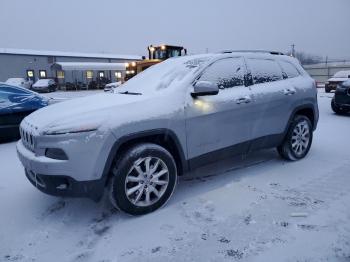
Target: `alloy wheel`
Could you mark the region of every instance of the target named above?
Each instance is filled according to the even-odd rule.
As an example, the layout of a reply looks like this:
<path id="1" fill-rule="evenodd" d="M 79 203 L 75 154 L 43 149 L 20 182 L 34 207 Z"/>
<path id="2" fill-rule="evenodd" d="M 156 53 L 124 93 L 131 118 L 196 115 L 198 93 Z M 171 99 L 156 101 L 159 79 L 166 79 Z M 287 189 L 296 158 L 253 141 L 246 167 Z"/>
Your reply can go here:
<path id="1" fill-rule="evenodd" d="M 308 148 L 310 141 L 310 131 L 308 123 L 305 121 L 301 121 L 303 122 L 298 123 L 293 130 L 292 136 L 291 139 L 291 143 L 292 149 L 296 155 L 300 156 L 304 154 Z"/>
<path id="2" fill-rule="evenodd" d="M 162 197 L 166 190 L 169 183 L 169 171 L 167 166 L 160 158 L 156 157 L 146 157 L 144 158 L 140 158 L 134 162 L 128 173 L 126 177 L 125 184 L 125 193 L 129 201 L 136 206 L 144 207 L 152 205 L 158 201 Z"/>

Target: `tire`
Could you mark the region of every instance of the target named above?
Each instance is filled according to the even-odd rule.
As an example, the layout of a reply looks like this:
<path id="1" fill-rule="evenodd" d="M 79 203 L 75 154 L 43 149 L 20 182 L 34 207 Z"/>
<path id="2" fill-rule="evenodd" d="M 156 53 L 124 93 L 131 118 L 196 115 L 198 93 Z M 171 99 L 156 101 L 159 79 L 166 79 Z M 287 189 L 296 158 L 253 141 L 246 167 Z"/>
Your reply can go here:
<path id="1" fill-rule="evenodd" d="M 293 120 L 289 127 L 287 134 L 285 138 L 281 145 L 276 148 L 281 157 L 287 160 L 292 161 L 296 161 L 301 159 L 305 157 L 309 151 L 312 143 L 313 135 L 312 124 L 308 117 L 301 115 L 296 115 Z"/>
<path id="2" fill-rule="evenodd" d="M 159 145 L 148 143 L 145 143 L 134 146 L 122 154 L 121 158 L 116 161 L 112 170 L 113 176 L 111 180 L 110 189 L 109 193 L 111 202 L 115 207 L 122 211 L 131 215 L 143 215 L 154 211 L 166 204 L 170 198 L 175 188 L 177 181 L 177 171 L 174 159 L 168 151 Z M 147 173 L 147 165 L 149 170 Z"/>
<path id="3" fill-rule="evenodd" d="M 341 109 L 340 107 L 335 104 L 334 97 L 331 102 L 331 105 L 332 109 L 336 114 L 341 115 L 346 113 L 346 111 Z"/>

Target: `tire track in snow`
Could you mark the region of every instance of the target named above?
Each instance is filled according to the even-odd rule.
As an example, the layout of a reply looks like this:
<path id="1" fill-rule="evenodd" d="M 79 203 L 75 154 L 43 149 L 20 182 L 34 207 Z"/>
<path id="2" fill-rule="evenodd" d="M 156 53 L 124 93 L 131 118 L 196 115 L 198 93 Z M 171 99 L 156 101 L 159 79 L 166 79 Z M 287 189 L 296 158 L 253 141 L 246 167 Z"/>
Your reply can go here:
<path id="1" fill-rule="evenodd" d="M 348 173 L 350 169 L 350 165 L 346 163 L 325 173 L 322 177 L 316 178 L 297 187 L 284 187 L 274 183 L 270 183 L 270 190 L 262 190 L 247 186 L 259 195 L 255 201 L 250 202 L 249 206 L 241 215 L 234 215 L 222 220 L 216 214 L 216 208 L 213 202 L 203 199 L 199 199 L 192 204 L 180 204 L 180 209 L 187 224 L 192 228 L 191 232 L 180 232 L 175 228 L 169 230 L 170 240 L 173 248 L 161 248 L 159 258 L 153 258 L 145 261 L 161 261 L 165 258 L 169 261 L 192 261 L 200 257 L 205 257 L 207 261 L 238 260 L 249 261 L 275 246 L 283 246 L 296 240 L 287 231 L 292 228 L 307 232 L 327 230 L 331 230 L 323 225 L 313 224 L 305 224 L 289 216 L 292 212 L 305 213 L 309 216 L 327 209 L 328 205 L 348 194 L 350 186 L 350 177 Z"/>

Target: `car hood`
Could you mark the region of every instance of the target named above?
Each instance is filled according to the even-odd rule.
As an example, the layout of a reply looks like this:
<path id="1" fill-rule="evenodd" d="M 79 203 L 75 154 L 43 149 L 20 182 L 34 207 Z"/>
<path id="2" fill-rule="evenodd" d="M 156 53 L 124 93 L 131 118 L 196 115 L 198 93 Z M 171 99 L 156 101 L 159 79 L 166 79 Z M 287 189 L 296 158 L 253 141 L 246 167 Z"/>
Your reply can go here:
<path id="1" fill-rule="evenodd" d="M 61 126 L 78 125 L 81 123 L 85 124 L 100 123 L 102 124 L 105 120 L 118 113 L 119 107 L 127 107 L 131 104 L 147 99 L 144 95 L 129 95 L 121 94 L 105 93 L 103 94 L 93 95 L 81 98 L 78 98 L 51 105 L 34 112 L 25 118 L 24 121 L 35 127 L 40 132 L 46 131 L 46 130 Z"/>

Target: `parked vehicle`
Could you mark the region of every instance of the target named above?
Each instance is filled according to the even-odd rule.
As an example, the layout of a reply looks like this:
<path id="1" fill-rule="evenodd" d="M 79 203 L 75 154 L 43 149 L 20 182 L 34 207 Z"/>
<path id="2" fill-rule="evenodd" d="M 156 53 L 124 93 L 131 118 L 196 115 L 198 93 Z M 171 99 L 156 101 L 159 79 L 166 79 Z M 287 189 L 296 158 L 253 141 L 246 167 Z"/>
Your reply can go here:
<path id="1" fill-rule="evenodd" d="M 30 182 L 40 190 L 49 194 L 63 196 L 86 197 L 99 200 L 107 187 L 112 203 L 121 210 L 133 215 L 142 215 L 153 211 L 164 205 L 172 194 L 177 183 L 177 177 L 204 164 L 237 154 L 245 154 L 257 149 L 277 147 L 280 155 L 285 159 L 293 161 L 304 158 L 309 151 L 318 120 L 317 92 L 314 80 L 306 73 L 296 59 L 276 52 L 241 52 L 228 51 L 223 53 L 171 58 L 148 69 L 134 77 L 118 88 L 119 92 L 105 93 L 55 104 L 32 114 L 21 122 L 22 139 L 17 144 L 18 154 Z"/>
<path id="2" fill-rule="evenodd" d="M 17 138 L 19 137 L 19 125 L 22 119 L 34 111 L 47 105 L 49 100 L 33 92 L 21 87 L 15 86 L 11 86 L 4 83 L 0 83 L 0 140 L 3 141 L 8 139 Z"/>
<path id="3" fill-rule="evenodd" d="M 17 86 L 27 88 L 25 89 L 30 89 L 33 83 L 33 81 L 31 80 L 27 80 L 24 78 L 9 78 L 5 83 L 9 85 Z"/>
<path id="4" fill-rule="evenodd" d="M 328 80 L 325 84 L 325 92 L 328 93 L 332 91 L 332 90 L 336 90 L 337 86 L 345 81 L 349 80 L 350 76 L 350 72 L 349 70 L 347 71 L 340 71 L 335 74 L 332 78 L 328 79 Z"/>
<path id="5" fill-rule="evenodd" d="M 111 82 L 113 83 L 106 84 L 104 88 L 104 92 L 112 92 L 122 84 L 121 82 Z"/>
<path id="6" fill-rule="evenodd" d="M 74 91 L 72 90 L 76 91 L 78 90 L 87 89 L 86 86 L 86 84 L 82 82 L 79 81 L 74 83 L 68 82 L 66 82 L 65 85 L 65 90 L 68 91 Z"/>
<path id="7" fill-rule="evenodd" d="M 349 80 L 342 82 L 344 83 L 339 84 L 335 92 L 335 94 L 331 102 L 331 106 L 333 111 L 337 114 L 342 114 L 350 112 L 350 78 Z"/>
<path id="8" fill-rule="evenodd" d="M 57 83 L 52 79 L 41 79 L 32 85 L 32 89 L 35 91 L 40 92 L 52 92 L 56 91 L 57 87 Z"/>

